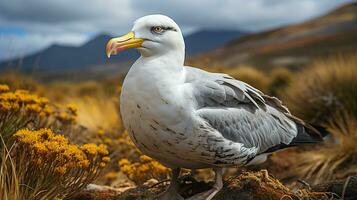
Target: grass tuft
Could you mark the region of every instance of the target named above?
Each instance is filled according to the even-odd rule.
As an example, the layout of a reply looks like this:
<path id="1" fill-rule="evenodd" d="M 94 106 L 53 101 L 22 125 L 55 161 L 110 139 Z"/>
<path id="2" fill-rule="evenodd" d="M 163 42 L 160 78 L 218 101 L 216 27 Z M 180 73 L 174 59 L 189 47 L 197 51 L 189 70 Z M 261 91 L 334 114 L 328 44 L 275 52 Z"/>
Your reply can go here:
<path id="1" fill-rule="evenodd" d="M 354 118 L 357 118 L 357 60 L 355 55 L 351 56 L 345 57 L 332 57 L 328 59 L 318 61 L 310 68 L 305 69 L 294 77 L 289 88 L 283 96 L 286 97 L 285 102 L 293 114 L 294 114 L 311 123 L 318 124 L 322 124 L 327 123 L 335 118 L 334 115 L 340 111 L 350 111 Z"/>
<path id="2" fill-rule="evenodd" d="M 332 135 L 332 141 L 325 141 L 325 144 L 320 148 L 314 151 L 306 151 L 299 154 L 298 159 L 300 164 L 294 171 L 301 177 L 315 184 L 324 182 L 330 180 L 347 178 L 350 175 L 357 173 L 356 162 L 357 164 L 357 150 L 356 146 L 357 142 L 357 121 L 352 114 L 343 113 L 337 114 L 336 113 L 334 121 L 330 123 L 328 130 Z"/>

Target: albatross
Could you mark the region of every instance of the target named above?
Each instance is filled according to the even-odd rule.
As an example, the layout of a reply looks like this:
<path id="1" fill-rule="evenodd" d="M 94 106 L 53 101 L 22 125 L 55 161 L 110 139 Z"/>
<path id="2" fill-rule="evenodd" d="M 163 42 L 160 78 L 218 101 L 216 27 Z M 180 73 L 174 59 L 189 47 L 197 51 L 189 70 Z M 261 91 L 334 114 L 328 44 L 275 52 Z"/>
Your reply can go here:
<path id="1" fill-rule="evenodd" d="M 215 183 L 211 189 L 188 198 L 190 200 L 210 200 L 223 188 L 222 176 L 224 167 L 228 167 L 259 164 L 265 161 L 268 155 L 281 149 L 307 143 L 315 143 L 322 140 L 321 134 L 314 128 L 291 114 L 279 99 L 266 95 L 248 84 L 223 73 L 212 73 L 196 68 L 184 65 L 185 55 L 185 42 L 179 26 L 169 17 L 162 15 L 148 15 L 136 20 L 131 31 L 126 35 L 110 39 L 106 47 L 106 53 L 108 57 L 130 48 L 135 48 L 142 54 L 131 67 L 124 80 L 120 100 L 120 109 L 124 125 L 136 146 L 145 154 L 157 160 L 172 170 L 171 182 L 166 191 L 158 195 L 158 199 L 171 200 L 184 199 L 178 192 L 178 185 L 177 181 L 181 168 L 193 169 L 208 168 L 213 168 L 215 172 Z"/>

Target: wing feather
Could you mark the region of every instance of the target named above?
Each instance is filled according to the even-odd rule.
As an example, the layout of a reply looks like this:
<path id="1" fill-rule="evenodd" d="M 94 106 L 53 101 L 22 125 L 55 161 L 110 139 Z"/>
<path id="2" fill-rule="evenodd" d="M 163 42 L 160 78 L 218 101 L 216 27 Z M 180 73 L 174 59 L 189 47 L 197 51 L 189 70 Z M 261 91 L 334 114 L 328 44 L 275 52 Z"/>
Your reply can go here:
<path id="1" fill-rule="evenodd" d="M 288 146 L 298 134 L 301 127 L 305 128 L 310 131 L 313 135 L 318 132 L 297 118 L 291 115 L 289 111 L 282 103 L 279 99 L 263 94 L 262 92 L 246 83 L 235 79 L 225 74 L 217 73 L 210 73 L 196 68 L 186 67 L 186 82 L 190 84 L 193 88 L 193 95 L 196 102 L 196 106 L 197 114 L 211 125 L 215 129 L 221 133 L 223 137 L 234 142 L 241 143 L 248 148 L 258 148 L 261 153 L 279 145 Z"/>

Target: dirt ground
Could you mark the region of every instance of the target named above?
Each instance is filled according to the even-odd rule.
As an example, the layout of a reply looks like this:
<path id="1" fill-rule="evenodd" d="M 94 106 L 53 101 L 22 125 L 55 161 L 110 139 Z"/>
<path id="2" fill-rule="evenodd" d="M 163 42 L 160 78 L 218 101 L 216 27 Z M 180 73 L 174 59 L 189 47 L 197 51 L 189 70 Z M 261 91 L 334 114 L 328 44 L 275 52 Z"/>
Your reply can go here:
<path id="1" fill-rule="evenodd" d="M 307 200 L 313 200 L 324 199 L 329 200 L 338 199 L 353 200 L 357 199 L 357 176 L 351 176 L 345 180 L 329 182 L 310 187 L 301 183 L 300 188 L 289 188 L 273 177 L 265 170 L 261 170 L 254 172 L 244 172 L 237 176 L 227 178 L 224 182 L 224 187 L 214 198 L 214 200 L 236 200 L 237 198 L 240 200 L 298 200 L 302 199 Z M 125 192 L 119 193 L 113 190 L 107 189 L 93 191 L 93 190 L 85 191 L 70 200 L 152 200 L 156 199 L 157 194 L 164 191 L 167 186 L 168 181 L 164 182 L 159 182 L 154 184 L 142 186 L 126 190 Z M 189 176 L 186 176 L 180 179 L 180 194 L 186 198 L 203 191 L 210 189 L 212 182 L 209 183 L 199 182 Z"/>

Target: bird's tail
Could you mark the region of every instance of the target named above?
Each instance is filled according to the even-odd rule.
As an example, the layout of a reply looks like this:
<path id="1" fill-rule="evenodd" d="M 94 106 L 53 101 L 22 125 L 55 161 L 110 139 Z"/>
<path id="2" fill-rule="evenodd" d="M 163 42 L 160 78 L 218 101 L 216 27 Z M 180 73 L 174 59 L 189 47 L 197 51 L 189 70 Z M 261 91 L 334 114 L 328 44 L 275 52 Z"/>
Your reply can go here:
<path id="1" fill-rule="evenodd" d="M 330 134 L 329 133 L 324 127 L 313 125 L 308 124 L 301 120 L 295 117 L 291 116 L 292 120 L 293 119 L 297 126 L 297 133 L 296 137 L 292 140 L 290 144 L 283 144 L 283 143 L 270 148 L 263 153 L 270 153 L 276 151 L 277 151 L 290 147 L 297 146 L 305 144 L 314 144 L 322 142 L 324 137 Z"/>
<path id="2" fill-rule="evenodd" d="M 297 125 L 298 132 L 296 137 L 292 140 L 291 145 L 310 144 L 312 144 L 322 142 L 324 137 L 328 135 L 329 135 L 329 133 L 326 128 L 317 125 L 313 125 L 306 123 L 301 120 L 297 121 L 295 121 Z"/>

